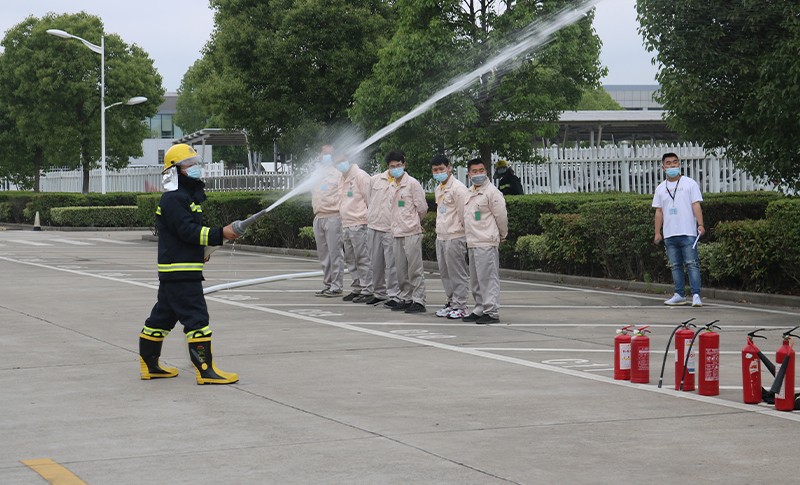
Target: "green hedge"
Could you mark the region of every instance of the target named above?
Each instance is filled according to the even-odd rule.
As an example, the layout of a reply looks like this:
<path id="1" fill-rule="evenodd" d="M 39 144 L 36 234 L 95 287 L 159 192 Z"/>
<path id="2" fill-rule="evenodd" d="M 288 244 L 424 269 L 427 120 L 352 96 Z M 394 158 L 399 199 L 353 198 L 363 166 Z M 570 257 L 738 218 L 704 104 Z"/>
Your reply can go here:
<path id="1" fill-rule="evenodd" d="M 141 225 L 139 218 L 138 208 L 135 206 L 93 206 L 91 207 L 55 207 L 50 210 L 51 221 L 54 226 L 75 227 L 136 227 Z"/>

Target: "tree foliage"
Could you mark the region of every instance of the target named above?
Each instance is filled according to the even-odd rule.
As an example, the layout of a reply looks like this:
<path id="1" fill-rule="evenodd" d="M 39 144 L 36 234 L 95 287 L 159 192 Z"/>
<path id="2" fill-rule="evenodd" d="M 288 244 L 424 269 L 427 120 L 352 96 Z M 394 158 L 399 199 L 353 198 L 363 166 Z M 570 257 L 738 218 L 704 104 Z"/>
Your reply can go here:
<path id="1" fill-rule="evenodd" d="M 194 79 L 187 81 L 199 101 L 205 105 L 219 127 L 245 130 L 250 144 L 268 154 L 276 140 L 283 145 L 292 142 L 294 147 L 283 147 L 298 154 L 308 143 L 310 134 L 325 126 L 340 123 L 347 119 L 346 110 L 352 103 L 353 92 L 377 59 L 377 50 L 391 33 L 391 26 L 388 20 L 391 12 L 388 0 L 212 0 L 211 5 L 215 12 L 215 32 L 204 52 L 204 60 L 192 68 Z M 186 97 L 189 89 L 183 89 L 180 98 Z"/>
<path id="2" fill-rule="evenodd" d="M 522 161 L 533 160 L 532 144 L 537 137 L 553 134 L 560 111 L 576 108 L 584 89 L 596 87 L 605 70 L 599 66 L 600 41 L 591 27 L 591 14 L 580 21 L 559 31 L 550 44 L 519 59 L 514 69 L 503 69 L 484 75 L 480 82 L 460 93 L 456 93 L 440 101 L 433 109 L 410 122 L 382 142 L 381 150 L 397 147 L 403 148 L 413 165 L 412 172 L 422 174 L 428 171 L 425 163 L 435 153 L 442 152 L 461 157 L 479 156 L 488 160 L 492 153 Z M 536 19 L 541 19 L 573 3 L 559 0 L 505 2 L 501 5 L 494 0 L 406 0 L 397 3 L 398 28 L 369 77 L 359 87 L 350 113 L 353 120 L 370 130 L 376 130 L 397 119 L 447 85 L 455 76 L 471 71 L 512 43 L 516 32 Z"/>
<path id="3" fill-rule="evenodd" d="M 5 50 L 0 57 L 0 117 L 13 124 L 13 131 L 5 134 L 5 141 L 10 138 L 13 148 L 0 149 L 0 157 L 5 165 L 14 167 L 15 172 L 35 179 L 34 187 L 37 191 L 39 170 L 54 166 L 72 168 L 82 167 L 84 172 L 83 193 L 87 193 L 89 171 L 101 157 L 100 116 L 100 57 L 76 40 L 66 40 L 46 34 L 47 29 L 60 29 L 99 45 L 101 36 L 105 35 L 106 106 L 136 96 L 146 96 L 149 102 L 138 105 L 112 108 L 106 112 L 106 142 L 107 168 L 126 166 L 130 157 L 142 156 L 141 143 L 150 133 L 143 119 L 154 115 L 163 99 L 161 79 L 148 55 L 136 45 L 128 45 L 117 35 L 104 33 L 102 21 L 96 17 L 82 12 L 77 14 L 48 14 L 42 18 L 29 17 L 9 30 L 1 42 Z"/>
<path id="4" fill-rule="evenodd" d="M 580 101 L 576 109 L 580 111 L 589 110 L 623 110 L 624 108 L 612 98 L 610 94 L 606 90 L 601 87 L 591 89 L 586 89 L 583 93 Z"/>
<path id="5" fill-rule="evenodd" d="M 754 175 L 766 177 L 796 190 L 800 189 L 800 157 L 795 141 L 800 128 L 800 56 L 800 4 L 796 2 L 741 0 L 637 0 L 637 7 L 640 30 L 650 51 L 657 51 L 655 60 L 661 65 L 657 77 L 661 85 L 659 100 L 668 112 L 668 123 L 685 136 L 711 147 L 722 147 L 739 165 Z"/>

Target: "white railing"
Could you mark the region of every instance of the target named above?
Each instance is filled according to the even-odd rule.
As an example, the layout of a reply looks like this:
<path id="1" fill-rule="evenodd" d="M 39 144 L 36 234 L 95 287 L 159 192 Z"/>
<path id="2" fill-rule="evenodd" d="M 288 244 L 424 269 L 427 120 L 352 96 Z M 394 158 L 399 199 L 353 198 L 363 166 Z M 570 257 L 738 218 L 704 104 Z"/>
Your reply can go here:
<path id="1" fill-rule="evenodd" d="M 510 161 L 510 165 L 521 180 L 525 193 L 555 193 L 617 191 L 650 194 L 664 178 L 661 166 L 661 155 L 672 151 L 680 157 L 684 174 L 698 181 L 703 192 L 731 192 L 753 190 L 773 190 L 775 186 L 765 181 L 759 180 L 736 168 L 733 163 L 722 154 L 711 153 L 700 146 L 687 144 L 669 145 L 653 145 L 634 147 L 624 143 L 617 146 L 582 148 L 564 148 L 556 146 L 535 151 L 545 162 L 537 164 L 526 164 Z M 204 164 L 204 180 L 209 191 L 241 191 L 289 190 L 295 187 L 295 177 L 290 174 L 268 173 L 251 173 L 246 170 L 225 170 L 221 163 Z M 107 172 L 107 192 L 161 192 L 161 167 L 131 168 Z M 78 171 L 51 171 L 44 174 L 41 180 L 41 190 L 45 192 L 82 192 L 82 173 Z M 100 170 L 91 170 L 89 192 L 100 192 Z M 466 183 L 466 169 L 458 166 L 457 178 Z M 431 179 L 422 180 L 427 190 L 434 190 Z M 493 163 L 499 158 L 493 155 Z"/>
<path id="2" fill-rule="evenodd" d="M 294 177 L 289 174 L 266 173 L 252 174 L 245 169 L 225 170 L 222 163 L 212 163 L 203 165 L 206 188 L 210 191 L 260 191 L 274 189 L 288 190 L 294 188 Z M 162 167 L 131 167 L 107 172 L 106 178 L 107 192 L 162 192 Z M 81 170 L 56 170 L 43 173 L 40 183 L 41 192 L 82 192 L 83 174 Z M 101 192 L 101 174 L 99 169 L 92 169 L 89 175 L 89 192 Z"/>

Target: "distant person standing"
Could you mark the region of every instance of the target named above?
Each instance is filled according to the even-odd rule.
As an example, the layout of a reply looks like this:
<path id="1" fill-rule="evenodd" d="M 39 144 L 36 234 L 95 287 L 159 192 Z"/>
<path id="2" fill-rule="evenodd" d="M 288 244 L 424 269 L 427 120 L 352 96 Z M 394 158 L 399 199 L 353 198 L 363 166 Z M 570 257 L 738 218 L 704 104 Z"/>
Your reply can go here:
<path id="1" fill-rule="evenodd" d="M 371 177 L 356 164 L 344 159 L 336 163 L 336 168 L 342 173 L 342 181 L 340 193 L 340 212 L 342 223 L 342 237 L 344 245 L 345 260 L 353 264 L 350 268 L 350 274 L 352 278 L 352 291 L 342 300 L 363 303 L 373 300 L 372 271 L 370 265 L 367 232 L 367 216 Z"/>
<path id="2" fill-rule="evenodd" d="M 469 258 L 470 284 L 475 305 L 473 311 L 461 320 L 480 324 L 499 323 L 499 244 L 506 239 L 508 231 L 508 220 L 505 200 L 501 192 L 489 181 L 486 164 L 481 158 L 469 160 L 467 167 L 472 186 L 469 190 L 469 197 L 466 202 L 464 216 L 465 232 Z"/>
<path id="3" fill-rule="evenodd" d="M 395 179 L 388 169 L 371 177 L 367 216 L 367 233 L 370 256 L 371 279 L 373 286 L 373 298 L 365 303 L 371 305 L 382 303 L 389 309 L 396 307 L 400 304 L 398 296 L 399 290 L 393 250 L 394 238 L 391 231 L 392 219 L 392 208 L 396 186 Z"/>
<path id="4" fill-rule="evenodd" d="M 425 313 L 425 287 L 423 270 L 422 251 L 423 228 L 421 222 L 427 211 L 427 203 L 424 190 L 419 182 L 405 171 L 405 154 L 399 150 L 392 150 L 386 157 L 388 168 L 396 186 L 393 197 L 391 230 L 394 238 L 393 249 L 398 280 L 400 303 L 391 310 L 396 311 L 403 310 L 407 313 Z"/>
<path id="5" fill-rule="evenodd" d="M 344 261 L 341 237 L 342 227 L 342 220 L 340 214 L 340 188 L 342 180 L 342 173 L 333 166 L 333 147 L 329 145 L 323 145 L 321 152 L 317 172 L 318 181 L 312 190 L 312 204 L 314 215 L 313 228 L 319 260 L 323 269 L 323 280 L 324 288 L 315 294 L 321 297 L 338 297 L 342 296 L 344 265 Z"/>
<path id="6" fill-rule="evenodd" d="M 469 316 L 466 307 L 469 288 L 469 275 L 467 263 L 467 249 L 464 225 L 464 210 L 469 191 L 464 184 L 452 176 L 450 161 L 443 155 L 435 155 L 430 162 L 433 177 L 437 184 L 435 190 L 435 199 L 437 204 L 436 227 L 436 257 L 447 301 L 444 307 L 436 312 L 436 316 L 459 319 Z"/>
<path id="7" fill-rule="evenodd" d="M 672 306 L 688 304 L 685 293 L 685 277 L 684 268 L 689 277 L 689 283 L 692 296 L 692 306 L 699 307 L 703 305 L 700 294 L 701 286 L 701 276 L 697 248 L 698 239 L 705 234 L 701 205 L 702 199 L 700 188 L 696 181 L 681 174 L 681 166 L 678 156 L 674 153 L 665 153 L 662 157 L 662 167 L 667 178 L 656 188 L 652 205 L 656 210 L 654 220 L 654 243 L 658 244 L 663 240 L 672 273 L 674 285 L 674 295 L 663 303 Z"/>
<path id="8" fill-rule="evenodd" d="M 521 195 L 524 193 L 520 178 L 515 173 L 506 160 L 500 159 L 495 165 L 495 172 L 494 177 L 499 179 L 498 187 L 504 196 L 509 195 Z"/>

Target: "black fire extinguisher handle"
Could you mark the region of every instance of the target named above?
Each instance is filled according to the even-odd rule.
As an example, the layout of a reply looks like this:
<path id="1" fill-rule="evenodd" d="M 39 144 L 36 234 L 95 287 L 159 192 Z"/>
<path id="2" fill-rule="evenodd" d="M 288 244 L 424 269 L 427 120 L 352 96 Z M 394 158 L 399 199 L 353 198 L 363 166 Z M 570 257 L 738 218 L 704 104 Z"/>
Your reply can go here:
<path id="1" fill-rule="evenodd" d="M 786 371 L 788 367 L 789 363 L 791 359 L 791 353 L 784 358 L 784 359 L 775 377 L 775 380 L 769 392 L 774 394 L 778 394 L 781 390 Z"/>

